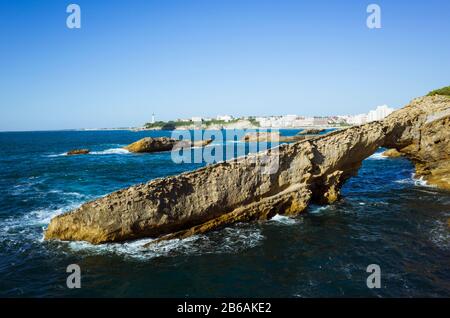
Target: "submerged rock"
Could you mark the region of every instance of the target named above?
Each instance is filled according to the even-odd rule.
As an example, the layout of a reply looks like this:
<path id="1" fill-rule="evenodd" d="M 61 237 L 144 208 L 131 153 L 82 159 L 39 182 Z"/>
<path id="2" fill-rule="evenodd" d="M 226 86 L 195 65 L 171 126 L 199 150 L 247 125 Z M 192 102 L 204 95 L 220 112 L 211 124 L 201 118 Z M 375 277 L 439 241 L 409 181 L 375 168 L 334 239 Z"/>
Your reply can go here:
<path id="1" fill-rule="evenodd" d="M 67 155 L 76 155 L 89 154 L 90 152 L 90 150 L 88 149 L 74 149 L 69 151 L 68 150 Z"/>
<path id="2" fill-rule="evenodd" d="M 176 147 L 202 147 L 207 145 L 213 141 L 211 139 L 205 140 L 193 141 L 177 140 L 166 137 L 158 137 L 156 138 L 146 137 L 135 142 L 123 148 L 129 151 L 135 153 L 148 153 L 165 151 L 169 151 Z"/>
<path id="3" fill-rule="evenodd" d="M 149 237 L 161 240 L 184 237 L 209 231 L 238 222 L 269 219 L 276 215 L 298 215 L 311 203 L 331 203 L 339 199 L 341 186 L 347 179 L 356 174 L 363 160 L 374 153 L 380 147 L 397 148 L 415 163 L 418 175 L 423 177 L 430 183 L 444 189 L 449 188 L 449 137 L 450 132 L 449 121 L 450 98 L 442 96 L 417 98 L 409 105 L 393 113 L 384 120 L 348 128 L 294 143 L 281 145 L 277 148 L 209 166 L 190 172 L 154 180 L 112 193 L 102 198 L 83 204 L 80 208 L 52 219 L 45 233 L 45 239 L 84 240 L 95 244 Z M 276 153 L 277 160 L 266 160 Z M 272 173 L 262 173 L 269 166 Z"/>

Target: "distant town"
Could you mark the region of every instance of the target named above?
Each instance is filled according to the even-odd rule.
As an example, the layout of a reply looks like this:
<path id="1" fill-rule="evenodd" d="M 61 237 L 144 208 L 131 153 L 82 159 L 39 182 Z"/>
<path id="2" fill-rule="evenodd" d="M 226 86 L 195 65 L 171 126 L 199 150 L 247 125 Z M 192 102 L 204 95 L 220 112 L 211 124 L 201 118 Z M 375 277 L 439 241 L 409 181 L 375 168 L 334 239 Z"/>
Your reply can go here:
<path id="1" fill-rule="evenodd" d="M 234 117 L 230 115 L 219 115 L 214 118 L 208 117 L 200 117 L 198 116 L 170 121 L 155 121 L 155 114 L 152 115 L 151 121 L 140 128 L 136 128 L 133 130 L 152 130 L 161 129 L 165 130 L 182 129 L 196 129 L 200 128 L 207 129 L 239 129 L 262 128 L 295 129 L 295 128 L 316 127 L 328 128 L 335 127 L 343 127 L 363 124 L 374 121 L 381 120 L 393 112 L 395 110 L 385 105 L 381 105 L 366 113 L 354 115 L 318 116 L 309 117 L 298 115 L 268 116 L 254 116 Z"/>

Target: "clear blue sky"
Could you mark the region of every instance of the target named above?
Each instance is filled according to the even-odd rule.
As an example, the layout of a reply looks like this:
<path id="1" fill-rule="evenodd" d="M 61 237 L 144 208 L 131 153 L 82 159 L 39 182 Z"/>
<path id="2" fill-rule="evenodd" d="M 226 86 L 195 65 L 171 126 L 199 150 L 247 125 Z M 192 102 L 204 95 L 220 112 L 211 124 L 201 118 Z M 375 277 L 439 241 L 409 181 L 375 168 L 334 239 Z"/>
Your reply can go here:
<path id="1" fill-rule="evenodd" d="M 191 116 L 297 114 L 311 115 L 350 114 L 365 112 L 379 104 L 400 107 L 416 96 L 420 96 L 435 88 L 450 85 L 450 0 L 397 1 L 205 0 L 102 1 L 94 0 L 46 1 L 0 1 L 0 130 L 33 130 L 129 126 L 140 125 L 149 120 L 153 112 L 162 120 Z M 382 29 L 373 30 L 366 28 L 366 6 L 371 3 L 380 4 L 382 11 Z M 82 29 L 74 30 L 66 28 L 66 6 L 71 3 L 79 4 L 82 11 Z"/>

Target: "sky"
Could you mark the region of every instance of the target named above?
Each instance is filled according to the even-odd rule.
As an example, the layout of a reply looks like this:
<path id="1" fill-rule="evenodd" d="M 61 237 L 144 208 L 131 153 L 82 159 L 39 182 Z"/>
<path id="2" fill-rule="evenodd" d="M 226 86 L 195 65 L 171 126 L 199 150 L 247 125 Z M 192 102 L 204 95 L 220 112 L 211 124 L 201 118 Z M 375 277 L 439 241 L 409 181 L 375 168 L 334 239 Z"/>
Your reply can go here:
<path id="1" fill-rule="evenodd" d="M 294 114 L 311 116 L 365 113 L 381 104 L 398 108 L 436 88 L 450 85 L 450 0 L 413 1 L 409 0 L 388 1 L 258 0 L 139 0 L 121 1 L 110 0 L 32 1 L 0 0 L 0 131 L 43 130 L 139 126 L 150 120 L 153 112 L 158 120 L 227 114 L 235 116 L 257 116 Z M 81 29 L 68 29 L 66 8 L 72 2 L 81 7 Z M 381 7 L 381 29 L 368 29 L 366 8 L 372 2 Z"/>

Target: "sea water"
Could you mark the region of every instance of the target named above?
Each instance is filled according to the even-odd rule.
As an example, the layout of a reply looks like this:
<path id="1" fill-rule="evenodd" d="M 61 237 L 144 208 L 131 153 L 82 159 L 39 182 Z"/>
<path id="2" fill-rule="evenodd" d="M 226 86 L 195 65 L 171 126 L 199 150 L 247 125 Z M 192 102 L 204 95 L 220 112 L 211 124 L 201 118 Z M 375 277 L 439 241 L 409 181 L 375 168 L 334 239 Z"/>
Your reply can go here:
<path id="1" fill-rule="evenodd" d="M 149 239 L 95 246 L 85 242 L 43 241 L 43 232 L 52 217 L 75 208 L 84 203 L 119 189 L 158 178 L 200 168 L 202 164 L 174 164 L 169 152 L 146 154 L 131 154 L 121 147 L 147 136 L 170 136 L 170 132 L 158 131 L 133 132 L 127 131 L 60 131 L 56 132 L 26 132 L 0 133 L 0 275 L 0 296 L 67 297 L 186 297 L 240 296 L 255 297 L 324 297 L 359 296 L 406 297 L 419 296 L 450 297 L 450 235 L 448 221 L 450 217 L 450 195 L 413 178 L 413 165 L 404 158 L 392 159 L 381 156 L 381 150 L 364 161 L 358 175 L 349 180 L 342 189 L 343 200 L 328 206 L 311 205 L 306 212 L 293 219 L 278 214 L 271 221 L 240 224 L 206 234 L 164 242 L 144 248 Z M 77 263 L 81 269 L 81 289 L 68 289 L 66 267 Z M 381 269 L 381 289 L 368 289 L 366 267 L 377 263 Z M 75 148 L 90 148 L 90 155 L 66 156 L 67 151 Z M 282 131 L 282 135 L 293 135 L 298 131 Z"/>

